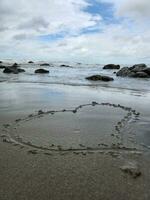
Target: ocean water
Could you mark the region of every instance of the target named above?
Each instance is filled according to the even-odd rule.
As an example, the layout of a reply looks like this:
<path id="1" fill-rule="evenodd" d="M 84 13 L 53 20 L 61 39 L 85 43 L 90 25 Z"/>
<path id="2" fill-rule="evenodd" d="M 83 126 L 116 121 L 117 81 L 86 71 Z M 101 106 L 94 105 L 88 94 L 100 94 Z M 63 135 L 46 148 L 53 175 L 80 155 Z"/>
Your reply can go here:
<path id="1" fill-rule="evenodd" d="M 118 70 L 103 70 L 104 65 L 98 64 L 94 64 L 62 63 L 57 62 L 55 63 L 50 63 L 51 67 L 44 66 L 40 67 L 40 61 L 39 63 L 31 64 L 22 63 L 20 64 L 21 68 L 25 69 L 26 71 L 25 73 L 15 74 L 6 74 L 2 73 L 3 69 L 0 69 L 0 82 L 4 82 L 5 81 L 9 82 L 24 83 L 34 83 L 57 84 L 77 86 L 92 86 L 105 87 L 122 89 L 129 90 L 138 91 L 142 93 L 144 92 L 145 93 L 150 91 L 150 79 L 142 79 L 126 78 L 118 77 L 113 73 L 117 71 Z M 97 82 L 86 80 L 85 77 L 95 74 L 98 74 L 110 76 L 114 78 L 114 81 L 106 83 L 107 82 L 95 81 Z M 42 68 L 49 70 L 50 74 L 35 74 L 34 71 L 39 68 Z M 60 67 L 61 64 L 65 64 L 71 66 L 69 67 Z M 130 65 L 121 65 L 121 67 L 128 66 Z M 11 64 L 10 61 L 9 64 Z"/>

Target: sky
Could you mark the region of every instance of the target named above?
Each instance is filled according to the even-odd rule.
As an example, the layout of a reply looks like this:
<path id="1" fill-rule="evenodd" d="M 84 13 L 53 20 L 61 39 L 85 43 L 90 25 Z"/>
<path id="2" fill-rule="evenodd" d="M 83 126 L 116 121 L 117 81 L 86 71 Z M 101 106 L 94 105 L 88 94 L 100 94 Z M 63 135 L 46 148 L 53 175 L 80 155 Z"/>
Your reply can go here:
<path id="1" fill-rule="evenodd" d="M 0 60 L 4 59 L 29 60 L 62 61 L 68 61 L 88 63 L 121 63 L 125 64 L 132 63 L 150 63 L 150 0 L 42 0 L 0 0 Z"/>

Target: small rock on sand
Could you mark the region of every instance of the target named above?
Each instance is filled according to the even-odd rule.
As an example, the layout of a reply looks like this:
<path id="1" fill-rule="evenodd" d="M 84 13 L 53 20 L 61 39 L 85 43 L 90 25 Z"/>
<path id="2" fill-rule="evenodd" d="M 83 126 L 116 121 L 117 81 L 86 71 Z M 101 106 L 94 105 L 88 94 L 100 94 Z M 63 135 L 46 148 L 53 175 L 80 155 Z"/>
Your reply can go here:
<path id="1" fill-rule="evenodd" d="M 128 162 L 128 163 L 124 165 L 121 167 L 120 168 L 122 171 L 130 175 L 134 178 L 136 179 L 138 177 L 142 175 L 140 174 L 142 174 L 138 165 L 136 164 L 138 163 L 132 162 Z"/>

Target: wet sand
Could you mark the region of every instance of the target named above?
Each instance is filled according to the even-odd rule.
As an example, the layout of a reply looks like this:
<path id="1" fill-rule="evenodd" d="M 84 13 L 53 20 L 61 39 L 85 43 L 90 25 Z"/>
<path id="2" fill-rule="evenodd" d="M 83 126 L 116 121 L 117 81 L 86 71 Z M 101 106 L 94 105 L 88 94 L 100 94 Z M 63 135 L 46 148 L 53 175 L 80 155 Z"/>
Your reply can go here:
<path id="1" fill-rule="evenodd" d="M 149 122 L 150 111 L 147 109 L 149 104 L 149 93 L 142 94 L 137 91 L 122 91 L 118 89 L 104 89 L 96 87 L 79 87 L 35 84 L 11 83 L 1 83 L 0 100 L 0 123 L 1 127 L 0 150 L 0 199 L 12 200 L 57 199 L 92 199 L 97 200 L 101 199 L 142 200 L 148 200 L 150 196 L 149 184 L 150 178 L 150 171 L 149 146 L 147 130 Z M 71 135 L 69 139 L 69 132 Z"/>

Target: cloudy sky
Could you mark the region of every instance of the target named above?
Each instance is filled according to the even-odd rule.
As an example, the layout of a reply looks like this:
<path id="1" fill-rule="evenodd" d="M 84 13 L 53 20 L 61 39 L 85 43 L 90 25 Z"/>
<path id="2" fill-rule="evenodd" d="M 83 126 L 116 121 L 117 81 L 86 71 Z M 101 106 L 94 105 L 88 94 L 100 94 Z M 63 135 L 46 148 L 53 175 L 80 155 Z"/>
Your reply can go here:
<path id="1" fill-rule="evenodd" d="M 9 58 L 18 60 L 21 59 L 46 60 L 51 61 L 73 61 L 91 63 L 107 63 L 111 62 L 116 63 L 137 63 L 141 62 L 150 63 L 150 0 L 42 0 L 0 0 L 0 59 L 5 59 Z"/>

